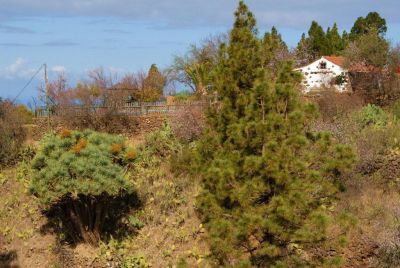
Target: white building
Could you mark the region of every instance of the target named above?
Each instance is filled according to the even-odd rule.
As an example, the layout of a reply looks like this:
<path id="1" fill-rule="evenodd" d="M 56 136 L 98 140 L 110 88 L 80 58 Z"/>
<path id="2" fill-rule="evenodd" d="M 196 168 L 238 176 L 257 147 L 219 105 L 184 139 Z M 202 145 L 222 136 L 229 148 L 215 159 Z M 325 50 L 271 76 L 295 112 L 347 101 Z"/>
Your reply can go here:
<path id="1" fill-rule="evenodd" d="M 350 87 L 349 82 L 348 71 L 344 67 L 344 58 L 339 56 L 324 56 L 319 59 L 308 65 L 300 68 L 295 69 L 303 74 L 304 78 L 302 83 L 304 93 L 306 93 L 323 88 L 333 88 L 340 92 L 348 91 Z"/>

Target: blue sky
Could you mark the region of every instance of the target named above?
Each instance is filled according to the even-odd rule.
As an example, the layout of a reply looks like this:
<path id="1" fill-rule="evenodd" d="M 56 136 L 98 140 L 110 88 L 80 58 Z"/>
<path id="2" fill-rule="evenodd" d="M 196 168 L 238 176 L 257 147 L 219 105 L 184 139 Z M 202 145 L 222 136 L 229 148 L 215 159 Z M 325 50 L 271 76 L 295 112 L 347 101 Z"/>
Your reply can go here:
<path id="1" fill-rule="evenodd" d="M 162 69 L 172 62 L 174 55 L 184 53 L 190 44 L 195 43 L 212 34 L 225 32 L 231 27 L 233 20 L 233 13 L 238 1 L 231 0 L 102 0 L 0 0 L 0 97 L 13 98 L 42 63 L 48 63 L 51 78 L 58 72 L 64 71 L 69 79 L 74 83 L 85 76 L 88 70 L 99 67 L 122 76 L 125 73 L 148 69 L 151 64 L 155 63 Z M 370 11 L 378 11 L 387 21 L 389 30 L 386 36 L 395 44 L 400 43 L 400 20 L 398 16 L 400 0 L 311 0 L 307 1 L 289 0 L 274 1 L 270 0 L 248 0 L 247 3 L 256 16 L 261 34 L 275 25 L 282 34 L 286 42 L 291 46 L 295 46 L 302 32 L 306 32 L 312 20 L 316 20 L 326 28 L 336 22 L 341 30 L 350 28 L 357 17 L 364 16 Z M 26 102 L 38 94 L 37 87 L 43 80 L 35 79 L 18 100 Z"/>

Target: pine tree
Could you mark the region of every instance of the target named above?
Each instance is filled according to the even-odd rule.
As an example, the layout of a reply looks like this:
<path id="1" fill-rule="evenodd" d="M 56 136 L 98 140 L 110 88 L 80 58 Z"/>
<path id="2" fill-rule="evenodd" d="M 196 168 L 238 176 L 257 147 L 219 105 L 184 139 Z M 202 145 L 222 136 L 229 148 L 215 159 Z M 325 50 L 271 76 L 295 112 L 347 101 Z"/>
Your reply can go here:
<path id="1" fill-rule="evenodd" d="M 381 37 L 386 33 L 387 29 L 386 20 L 380 16 L 380 14 L 376 12 L 369 12 L 366 17 L 359 17 L 355 22 L 351 30 L 350 35 L 351 40 L 355 40 L 361 36 L 366 34 L 373 30 Z"/>
<path id="2" fill-rule="evenodd" d="M 309 44 L 314 56 L 314 58 L 317 58 L 327 54 L 328 50 L 328 45 L 326 35 L 322 27 L 315 21 L 313 21 L 308 32 L 308 40 Z"/>
<path id="3" fill-rule="evenodd" d="M 262 41 L 262 55 L 264 63 L 264 66 L 268 66 L 270 69 L 277 70 L 280 61 L 286 60 L 290 57 L 288 48 L 286 44 L 282 39 L 282 37 L 279 33 L 275 27 L 272 27 L 271 32 L 266 32 Z"/>
<path id="4" fill-rule="evenodd" d="M 336 23 L 335 22 L 332 28 L 333 29 L 328 28 L 326 34 L 328 49 L 326 54 L 329 55 L 340 55 L 343 51 L 345 49 L 344 42 L 338 31 L 338 28 Z"/>
<path id="5" fill-rule="evenodd" d="M 296 58 L 297 64 L 295 65 L 302 66 L 311 62 L 314 58 L 313 54 L 311 50 L 310 45 L 307 38 L 306 37 L 305 33 L 303 33 L 299 42 L 296 48 Z"/>
<path id="6" fill-rule="evenodd" d="M 345 29 L 342 33 L 342 40 L 344 49 L 346 49 L 348 46 L 350 41 L 350 37 L 348 32 Z"/>
<path id="7" fill-rule="evenodd" d="M 246 267 L 253 265 L 260 267 L 270 267 L 299 266 L 303 264 L 312 265 L 314 259 L 302 259 L 294 248 L 306 249 L 326 238 L 326 228 L 329 222 L 326 209 L 330 204 L 337 190 L 333 181 L 347 167 L 352 163 L 352 152 L 346 147 L 334 144 L 327 133 L 310 133 L 307 123 L 314 114 L 313 106 L 305 105 L 299 100 L 296 88 L 301 79 L 300 75 L 293 72 L 292 64 L 282 64 L 275 79 L 271 79 L 263 63 L 260 42 L 256 35 L 255 18 L 241 0 L 235 14 L 236 20 L 230 33 L 229 44 L 222 46 L 218 67 L 213 79 L 213 84 L 219 99 L 218 105 L 208 112 L 208 131 L 197 146 L 198 167 L 202 178 L 202 189 L 198 199 L 198 207 L 209 233 L 212 252 L 218 262 L 217 266 Z"/>

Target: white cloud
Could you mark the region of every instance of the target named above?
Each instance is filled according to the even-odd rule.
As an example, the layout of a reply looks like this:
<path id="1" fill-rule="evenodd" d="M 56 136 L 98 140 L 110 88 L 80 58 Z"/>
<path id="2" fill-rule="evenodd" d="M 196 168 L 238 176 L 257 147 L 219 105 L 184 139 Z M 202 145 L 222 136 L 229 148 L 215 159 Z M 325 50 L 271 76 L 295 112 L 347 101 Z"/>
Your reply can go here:
<path id="1" fill-rule="evenodd" d="M 111 66 L 111 67 L 108 68 L 109 71 L 111 75 L 117 75 L 125 72 L 124 69 L 116 67 Z"/>
<path id="2" fill-rule="evenodd" d="M 6 66 L 6 71 L 11 74 L 15 74 L 24 66 L 26 62 L 23 58 L 19 57 L 18 57 L 14 63 L 13 63 L 7 67 Z"/>
<path id="3" fill-rule="evenodd" d="M 181 28 L 191 26 L 222 26 L 231 25 L 233 12 L 238 2 L 237 0 L 148 0 L 55 0 L 43 0 L 39 1 L 25 0 L 0 0 L 1 8 L 0 17 L 43 16 L 72 16 L 115 17 L 126 18 L 132 21 L 147 21 L 153 23 L 161 23 L 171 27 Z M 260 25 L 275 25 L 279 27 L 300 27 L 309 26 L 310 21 L 315 19 L 323 24 L 327 23 L 331 24 L 335 21 L 345 23 L 351 23 L 359 16 L 364 16 L 370 11 L 377 11 L 387 18 L 389 22 L 397 22 L 400 4 L 398 0 L 316 0 L 299 1 L 295 0 L 247 0 L 246 2 L 259 20 Z"/>
<path id="4" fill-rule="evenodd" d="M 0 77 L 11 80 L 18 79 L 24 79 L 29 78 L 34 74 L 36 70 L 32 68 L 29 67 L 27 61 L 21 57 L 18 57 L 14 62 L 7 66 L 1 69 L 0 70 Z"/>
<path id="5" fill-rule="evenodd" d="M 51 69 L 51 71 L 55 72 L 56 73 L 65 73 L 66 71 L 66 70 L 65 66 L 59 65 L 55 65 L 57 66 L 53 66 Z"/>

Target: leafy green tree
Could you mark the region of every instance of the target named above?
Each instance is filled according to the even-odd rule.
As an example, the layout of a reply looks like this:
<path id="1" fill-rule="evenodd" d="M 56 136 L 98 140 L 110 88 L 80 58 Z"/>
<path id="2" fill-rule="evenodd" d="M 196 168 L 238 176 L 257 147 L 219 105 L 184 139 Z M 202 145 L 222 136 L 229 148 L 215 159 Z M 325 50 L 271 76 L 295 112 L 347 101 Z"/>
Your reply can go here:
<path id="1" fill-rule="evenodd" d="M 311 255 L 309 259 L 301 258 L 295 248 L 305 250 L 326 238 L 326 230 L 329 220 L 327 209 L 330 205 L 337 190 L 334 182 L 344 169 L 351 165 L 353 156 L 351 149 L 341 145 L 335 145 L 328 134 L 310 132 L 307 124 L 316 112 L 313 106 L 305 105 L 299 100 L 296 88 L 301 80 L 300 74 L 294 73 L 291 63 L 283 64 L 278 73 L 276 79 L 271 79 L 263 63 L 260 42 L 257 37 L 256 20 L 245 4 L 241 0 L 235 15 L 236 19 L 229 37 L 229 44 L 221 47 L 219 62 L 213 77 L 213 83 L 219 99 L 218 105 L 210 109 L 208 116 L 208 131 L 198 144 L 197 151 L 198 169 L 202 178 L 202 189 L 198 198 L 198 207 L 209 233 L 212 252 L 219 266 L 232 267 L 248 267 L 252 265 L 260 267 L 275 267 L 312 265 L 315 260 Z"/>
<path id="2" fill-rule="evenodd" d="M 189 87 L 198 98 L 208 94 L 211 86 L 211 75 L 216 64 L 216 61 L 220 45 L 225 38 L 223 35 L 216 35 L 205 40 L 199 45 L 192 45 L 187 53 L 183 56 L 176 56 L 172 65 L 169 69 L 169 73 L 172 79 Z"/>
<path id="3" fill-rule="evenodd" d="M 39 150 L 32 163 L 33 175 L 30 190 L 40 201 L 46 209 L 50 209 L 53 205 L 60 205 L 81 238 L 92 245 L 96 245 L 100 239 L 107 212 L 107 207 L 110 202 L 124 193 L 128 193 L 133 191 L 132 185 L 124 178 L 124 166 L 135 159 L 136 155 L 134 151 L 126 148 L 122 137 L 86 130 L 82 132 L 63 130 L 59 135 L 49 134 L 42 140 Z"/>
<path id="4" fill-rule="evenodd" d="M 358 90 L 360 89 L 365 91 L 369 94 L 371 99 L 374 99 L 377 103 L 384 104 L 387 99 L 395 98 L 398 91 L 396 69 L 396 57 L 393 49 L 390 48 L 390 43 L 383 37 L 379 36 L 376 29 L 372 29 L 367 33 L 360 36 L 354 41 L 350 42 L 344 53 L 346 60 L 346 64 L 350 70 L 350 75 L 352 87 Z"/>
<path id="5" fill-rule="evenodd" d="M 365 18 L 363 17 L 359 17 L 355 22 L 351 30 L 350 35 L 351 40 L 355 40 L 356 39 L 362 35 L 369 33 L 371 30 L 375 29 L 375 33 L 381 36 L 385 34 L 387 30 L 386 20 L 380 16 L 381 15 L 377 12 L 370 12 Z"/>
<path id="6" fill-rule="evenodd" d="M 345 52 L 345 55 L 349 65 L 361 64 L 372 66 L 379 68 L 383 68 L 388 62 L 388 58 L 389 54 L 390 46 L 388 41 L 378 35 L 376 29 L 372 29 L 367 33 L 360 36 L 356 40 L 349 44 Z"/>

